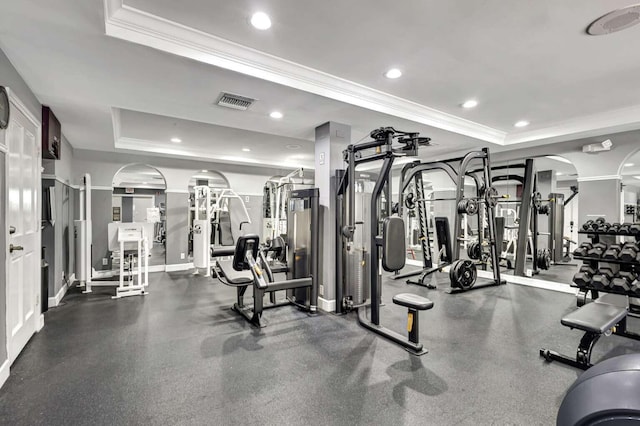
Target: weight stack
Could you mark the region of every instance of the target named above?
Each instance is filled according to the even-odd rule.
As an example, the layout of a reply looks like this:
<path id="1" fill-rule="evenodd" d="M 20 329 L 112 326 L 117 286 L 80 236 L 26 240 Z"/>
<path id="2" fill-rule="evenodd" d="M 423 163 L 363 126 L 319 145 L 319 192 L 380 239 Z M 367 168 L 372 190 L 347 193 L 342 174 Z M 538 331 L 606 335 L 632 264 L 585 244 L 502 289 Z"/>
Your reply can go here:
<path id="1" fill-rule="evenodd" d="M 370 291 L 368 275 L 369 253 L 361 251 L 352 251 L 347 254 L 347 283 L 348 295 L 352 296 L 353 303 L 357 305 L 364 303 L 369 296 Z"/>

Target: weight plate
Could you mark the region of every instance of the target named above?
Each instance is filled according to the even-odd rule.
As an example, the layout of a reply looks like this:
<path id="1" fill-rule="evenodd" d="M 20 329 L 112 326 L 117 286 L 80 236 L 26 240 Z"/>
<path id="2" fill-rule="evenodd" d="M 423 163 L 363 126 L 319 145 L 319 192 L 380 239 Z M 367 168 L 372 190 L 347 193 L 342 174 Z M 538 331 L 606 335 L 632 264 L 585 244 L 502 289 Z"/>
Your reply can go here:
<path id="1" fill-rule="evenodd" d="M 477 200 L 473 199 L 468 199 L 467 202 L 467 206 L 466 213 L 469 215 L 473 215 L 477 214 L 479 208 Z"/>
<path id="2" fill-rule="evenodd" d="M 484 192 L 485 198 L 485 200 L 488 206 L 492 208 L 495 207 L 498 201 L 498 190 L 494 187 L 492 186 L 487 188 L 488 189 Z"/>
<path id="3" fill-rule="evenodd" d="M 450 276 L 451 286 L 465 291 L 473 287 L 477 278 L 477 272 L 475 264 L 470 260 L 457 260 L 452 266 L 449 274 Z"/>
<path id="4" fill-rule="evenodd" d="M 540 193 L 541 192 L 534 192 L 532 195 L 532 203 L 534 207 L 538 212 L 542 204 L 542 197 Z"/>

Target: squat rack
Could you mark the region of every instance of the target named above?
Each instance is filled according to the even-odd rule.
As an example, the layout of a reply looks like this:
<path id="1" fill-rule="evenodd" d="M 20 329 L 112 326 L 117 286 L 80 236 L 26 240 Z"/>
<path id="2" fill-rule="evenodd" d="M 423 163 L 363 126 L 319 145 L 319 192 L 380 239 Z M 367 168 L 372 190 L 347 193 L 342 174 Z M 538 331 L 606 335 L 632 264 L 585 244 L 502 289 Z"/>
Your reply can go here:
<path id="1" fill-rule="evenodd" d="M 491 173 L 489 148 L 484 148 L 479 151 L 471 151 L 464 156 L 441 161 L 424 163 L 419 161 L 406 164 L 403 168 L 400 181 L 398 211 L 401 216 L 404 205 L 404 192 L 413 180 L 417 191 L 422 179 L 423 172 L 436 171 L 444 171 L 456 185 L 456 192 L 455 203 L 457 209 L 461 202 L 466 199 L 464 195 L 465 178 L 468 176 L 474 180 L 476 189 L 476 195 L 475 200 L 483 200 L 486 207 L 490 252 L 494 279 L 492 285 L 498 285 L 504 283 L 500 276 L 498 247 L 496 237 L 495 214 L 495 196 L 490 188 L 493 181 Z M 453 236 L 453 252 L 451 261 L 460 260 L 460 235 L 462 231 L 462 214 L 457 210 Z M 441 268 L 432 268 L 431 255 L 427 261 L 425 257 L 423 273 L 417 283 L 424 286 L 424 277 Z M 418 200 L 418 212 L 421 225 L 426 224 L 426 213 L 424 207 L 424 198 Z M 425 226 L 425 232 L 420 236 L 422 241 L 423 253 L 430 253 L 428 237 L 428 230 Z M 478 235 L 479 243 L 483 244 L 483 215 L 478 213 Z M 469 167 L 473 160 L 481 160 L 484 167 L 470 172 Z M 477 176 L 477 172 L 483 172 L 482 180 Z M 457 265 L 451 264 L 452 269 Z M 455 284 L 452 280 L 452 289 Z M 469 289 L 462 287 L 463 291 Z M 457 168 L 453 166 L 457 163 Z M 483 181 L 487 185 L 482 185 Z"/>

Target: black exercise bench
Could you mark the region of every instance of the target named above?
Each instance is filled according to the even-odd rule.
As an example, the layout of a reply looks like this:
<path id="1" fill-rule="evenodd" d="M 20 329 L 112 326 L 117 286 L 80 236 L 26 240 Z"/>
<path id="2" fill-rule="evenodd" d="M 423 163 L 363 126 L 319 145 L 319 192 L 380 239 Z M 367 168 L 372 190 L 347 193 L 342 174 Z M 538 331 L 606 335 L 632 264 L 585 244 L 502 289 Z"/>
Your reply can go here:
<path id="1" fill-rule="evenodd" d="M 594 345 L 603 334 L 607 335 L 614 334 L 640 340 L 640 335 L 627 331 L 626 322 L 628 311 L 626 297 L 623 302 L 615 295 L 608 295 L 602 297 L 594 302 L 589 303 L 570 313 L 561 319 L 561 324 L 572 329 L 578 329 L 585 332 L 579 344 L 575 359 L 548 349 L 541 349 L 539 354 L 549 361 L 558 361 L 585 370 L 591 367 L 591 356 Z"/>
<path id="2" fill-rule="evenodd" d="M 415 294 L 407 293 L 401 293 L 393 296 L 392 300 L 394 304 L 400 305 L 408 308 L 408 317 L 407 322 L 408 340 L 416 345 L 419 345 L 419 311 L 433 309 L 434 304 L 431 300 Z"/>
<path id="3" fill-rule="evenodd" d="M 278 291 L 313 287 L 313 277 L 300 278 L 281 281 L 274 281 L 272 272 L 267 263 L 263 252 L 259 250 L 259 237 L 255 235 L 246 235 L 239 238 L 232 254 L 233 260 L 216 260 L 216 277 L 223 283 L 237 288 L 237 299 L 232 309 L 241 315 L 253 325 L 260 328 L 265 327 L 266 323 L 262 316 L 263 310 L 292 304 L 291 301 L 276 302 L 274 293 Z M 253 305 L 244 305 L 244 295 L 250 285 L 253 289 Z M 265 304 L 263 298 L 266 293 L 272 294 L 271 304 Z M 260 259 L 261 266 L 256 260 Z"/>

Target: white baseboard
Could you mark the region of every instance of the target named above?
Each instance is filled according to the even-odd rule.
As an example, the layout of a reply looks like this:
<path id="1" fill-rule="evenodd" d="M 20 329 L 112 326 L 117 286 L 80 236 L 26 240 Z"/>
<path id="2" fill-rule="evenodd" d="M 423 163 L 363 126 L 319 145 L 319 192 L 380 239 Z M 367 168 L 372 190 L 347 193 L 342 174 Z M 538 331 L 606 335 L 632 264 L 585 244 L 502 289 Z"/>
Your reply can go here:
<path id="1" fill-rule="evenodd" d="M 39 332 L 44 326 L 44 314 L 40 314 L 37 321 L 38 321 L 37 323 L 36 332 Z"/>
<path id="2" fill-rule="evenodd" d="M 48 300 L 48 306 L 49 308 L 56 307 L 58 306 L 60 302 L 67 292 L 69 287 L 69 283 L 64 283 L 63 285 L 58 292 L 54 297 L 49 297 Z"/>
<path id="3" fill-rule="evenodd" d="M 509 274 L 501 274 L 501 278 L 505 280 L 509 283 L 555 291 L 575 295 L 577 294 L 577 289 L 566 284 L 533 278 L 516 276 Z M 477 271 L 478 277 L 493 279 L 493 273 L 489 271 Z"/>
<path id="4" fill-rule="evenodd" d="M 336 303 L 335 299 L 333 300 L 327 300 L 321 297 L 318 297 L 318 308 L 326 312 L 335 312 L 336 307 Z"/>
<path id="5" fill-rule="evenodd" d="M 6 359 L 0 367 L 0 389 L 9 377 L 10 371 L 10 364 L 8 359 Z"/>
<path id="6" fill-rule="evenodd" d="M 194 268 L 194 264 L 192 263 L 185 263 L 183 264 L 174 264 L 166 265 L 165 270 L 167 272 L 171 272 L 184 271 L 189 270 Z"/>

